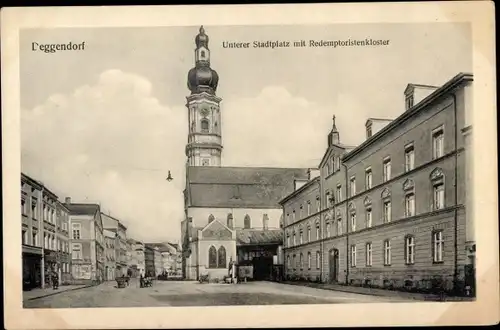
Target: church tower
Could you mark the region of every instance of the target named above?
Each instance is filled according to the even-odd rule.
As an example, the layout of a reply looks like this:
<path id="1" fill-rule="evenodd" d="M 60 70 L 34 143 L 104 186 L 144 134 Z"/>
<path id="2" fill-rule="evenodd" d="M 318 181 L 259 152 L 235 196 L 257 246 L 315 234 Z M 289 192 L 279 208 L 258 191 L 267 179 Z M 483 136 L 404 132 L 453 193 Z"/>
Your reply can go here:
<path id="1" fill-rule="evenodd" d="M 210 51 L 208 45 L 209 39 L 205 32 L 202 25 L 195 39 L 195 67 L 189 71 L 187 79 L 187 85 L 191 93 L 187 98 L 188 118 L 189 127 L 188 140 L 186 147 L 187 166 L 221 166 L 222 141 L 221 132 L 221 124 L 220 103 L 222 99 L 216 96 L 216 91 L 219 78 L 217 72 L 210 67 Z"/>

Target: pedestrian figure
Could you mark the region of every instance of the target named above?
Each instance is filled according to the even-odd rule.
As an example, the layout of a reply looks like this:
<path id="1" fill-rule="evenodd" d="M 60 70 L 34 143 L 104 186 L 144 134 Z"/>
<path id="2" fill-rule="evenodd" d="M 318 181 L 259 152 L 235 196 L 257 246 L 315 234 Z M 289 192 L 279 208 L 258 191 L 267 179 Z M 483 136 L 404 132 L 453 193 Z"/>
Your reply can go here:
<path id="1" fill-rule="evenodd" d="M 58 275 L 56 271 L 52 271 L 52 282 L 53 288 L 54 290 L 58 289 L 58 283 L 59 285 L 58 280 L 59 280 Z"/>
<path id="2" fill-rule="evenodd" d="M 140 275 L 140 288 L 143 288 L 144 286 L 144 278 L 142 272 Z"/>

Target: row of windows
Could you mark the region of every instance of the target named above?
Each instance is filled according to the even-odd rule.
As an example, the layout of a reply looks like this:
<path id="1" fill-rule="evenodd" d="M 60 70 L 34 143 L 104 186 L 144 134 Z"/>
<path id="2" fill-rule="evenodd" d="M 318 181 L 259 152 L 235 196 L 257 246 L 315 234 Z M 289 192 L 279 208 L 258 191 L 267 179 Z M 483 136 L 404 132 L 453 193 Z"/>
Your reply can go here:
<path id="1" fill-rule="evenodd" d="M 320 201 L 320 197 L 318 196 L 317 195 L 316 199 L 314 211 L 312 210 L 311 201 L 307 201 L 305 209 L 305 211 L 303 205 L 300 205 L 298 213 L 298 219 L 297 217 L 296 210 L 293 210 L 291 214 L 289 213 L 286 214 L 287 224 L 289 224 L 295 222 L 296 220 L 300 220 L 311 215 L 313 211 L 314 213 L 318 212 L 321 210 Z"/>
<path id="2" fill-rule="evenodd" d="M 249 215 L 247 213 L 244 217 L 244 229 L 251 229 L 252 227 L 251 219 Z M 268 228 L 269 222 L 269 218 L 267 213 L 263 214 L 263 220 L 262 218 L 264 228 Z M 233 216 L 231 212 L 227 217 L 227 226 L 231 228 L 233 225 Z M 208 218 L 208 223 L 210 223 L 215 220 L 215 218 L 211 213 Z"/>
<path id="3" fill-rule="evenodd" d="M 303 253 L 299 253 L 299 258 L 297 261 L 297 256 L 298 255 L 294 254 L 291 259 L 290 255 L 287 256 L 287 265 L 289 269 L 294 269 L 292 270 L 300 269 L 304 269 L 304 257 Z M 321 265 L 321 255 L 319 251 L 316 251 L 315 265 L 316 269 L 320 269 Z M 312 267 L 312 256 L 311 252 L 307 252 L 307 269 L 311 269 Z"/>
<path id="4" fill-rule="evenodd" d="M 437 168 L 431 172 L 430 178 L 432 185 L 433 192 L 432 197 L 432 210 L 437 210 L 445 208 L 445 197 L 444 174 L 440 168 Z M 407 179 L 403 184 L 404 196 L 404 217 L 410 217 L 416 215 L 415 206 L 415 187 L 414 183 L 411 179 Z M 382 217 L 383 223 L 388 223 L 392 221 L 392 210 L 391 191 L 387 188 L 382 191 L 381 197 L 382 201 Z M 373 226 L 372 200 L 367 196 L 364 201 L 365 211 L 365 228 L 369 228 Z M 350 228 L 351 232 L 356 231 L 358 220 L 356 209 L 353 202 L 348 205 L 349 211 Z M 342 216 L 340 210 L 337 210 L 336 219 L 336 223 L 337 235 L 343 235 L 343 229 Z M 327 219 L 325 229 L 325 237 L 330 237 L 333 235 L 332 231 L 335 221 Z M 299 240 L 298 244 L 302 244 L 311 241 L 311 229 L 308 225 L 307 232 L 307 241 L 304 241 L 302 229 L 299 232 Z M 294 231 L 291 236 L 287 232 L 287 247 L 297 245 L 296 233 Z M 316 224 L 316 239 L 320 239 L 319 224 Z"/>
<path id="5" fill-rule="evenodd" d="M 434 231 L 432 234 L 432 257 L 434 263 L 438 263 L 443 262 L 444 243 L 443 232 L 441 231 Z M 404 249 L 404 256 L 405 264 L 410 265 L 415 263 L 416 255 L 416 244 L 415 237 L 411 235 L 405 236 Z M 388 266 L 392 265 L 392 253 L 391 240 L 385 240 L 383 243 L 383 265 Z M 365 266 L 373 266 L 373 251 L 372 242 L 365 243 Z M 352 268 L 357 266 L 357 245 L 351 245 L 351 255 L 350 259 Z"/>
<path id="6" fill-rule="evenodd" d="M 45 204 L 43 204 L 43 208 L 42 219 L 47 222 L 55 224 L 56 222 L 56 215 L 55 210 L 49 207 Z M 37 213 L 36 215 L 37 207 L 37 200 L 34 198 L 32 198 L 31 209 L 31 217 L 35 220 L 37 220 Z M 24 215 L 28 216 L 28 209 L 26 201 L 24 198 L 21 198 L 21 214 Z M 62 225 L 63 230 L 67 230 L 67 222 L 63 220 Z"/>

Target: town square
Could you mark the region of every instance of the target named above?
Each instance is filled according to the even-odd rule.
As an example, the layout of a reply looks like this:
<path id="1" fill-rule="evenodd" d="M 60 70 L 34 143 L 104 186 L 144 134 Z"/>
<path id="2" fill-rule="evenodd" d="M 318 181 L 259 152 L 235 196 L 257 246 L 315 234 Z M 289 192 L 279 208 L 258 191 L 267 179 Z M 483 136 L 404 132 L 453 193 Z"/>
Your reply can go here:
<path id="1" fill-rule="evenodd" d="M 419 70 L 395 70 L 386 77 L 368 65 L 364 66 L 378 82 L 368 83 L 361 73 L 349 78 L 333 72 L 345 70 L 339 58 L 392 52 L 390 46 L 405 50 L 393 29 L 372 38 L 388 42 L 365 42 L 366 26 L 342 47 L 322 48 L 312 47 L 292 57 L 284 47 L 247 50 L 221 46 L 226 34 L 245 32 L 214 27 L 197 26 L 175 30 L 171 36 L 163 30 L 132 30 L 86 34 L 85 49 L 79 52 L 30 53 L 27 47 L 22 72 L 29 76 L 36 59 L 77 69 L 73 55 L 89 65 L 95 85 L 85 82 L 71 89 L 55 77 L 53 91 L 34 78 L 23 82 L 31 94 L 22 113 L 23 137 L 20 208 L 21 216 L 23 303 L 24 308 L 53 308 L 328 304 L 474 300 L 476 289 L 476 243 L 470 193 L 472 88 L 475 76 L 470 71 L 470 56 L 464 53 L 461 65 L 448 65 L 446 53 L 434 59 L 444 67 L 442 75 L 430 70 L 416 81 Z M 148 52 L 148 47 L 109 46 L 115 33 L 156 45 L 164 36 L 173 54 Z M 266 66 L 268 85 L 256 88 L 265 72 L 245 66 L 248 61 Z M 156 84 L 138 74 L 123 72 L 119 65 L 142 69 Z M 303 55 L 315 79 L 301 79 Z M 35 38 L 46 44 L 45 34 L 29 31 L 25 41 Z M 328 86 L 340 87 L 349 83 L 351 92 L 337 93 Z M 88 64 L 95 56 L 114 68 Z M 454 28 L 438 27 L 436 34 L 451 35 Z M 167 96 L 180 101 L 168 107 L 162 103 Z M 318 74 L 328 62 L 332 71 L 324 75 Z M 160 76 L 148 58 L 165 70 Z M 288 37 L 301 40 L 303 29 Z M 268 52 L 282 52 L 282 62 Z M 39 56 L 59 56 L 56 61 Z M 383 110 L 390 104 L 395 110 Z M 385 98 L 390 89 L 391 101 Z M 323 105 L 310 100 L 316 97 Z"/>

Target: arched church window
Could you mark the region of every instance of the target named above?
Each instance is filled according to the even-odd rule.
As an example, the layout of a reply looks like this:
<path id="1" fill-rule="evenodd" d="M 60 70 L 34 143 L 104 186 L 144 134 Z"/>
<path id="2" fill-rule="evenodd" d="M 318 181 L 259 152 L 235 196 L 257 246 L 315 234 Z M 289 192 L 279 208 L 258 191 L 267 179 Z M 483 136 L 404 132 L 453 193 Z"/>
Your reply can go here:
<path id="1" fill-rule="evenodd" d="M 226 251 L 224 247 L 222 246 L 221 246 L 218 251 L 218 268 L 226 268 Z"/>
<path id="2" fill-rule="evenodd" d="M 209 130 L 209 123 L 208 119 L 205 118 L 201 120 L 201 128 L 202 132 L 207 133 Z"/>
<path id="3" fill-rule="evenodd" d="M 247 215 L 249 214 L 245 215 L 244 220 L 244 228 L 246 229 L 250 229 L 251 227 L 251 220 L 249 215 Z"/>
<path id="4" fill-rule="evenodd" d="M 201 58 L 204 58 L 205 56 L 205 52 L 203 49 L 201 52 Z"/>
<path id="5" fill-rule="evenodd" d="M 216 133 L 218 130 L 218 125 L 216 121 L 214 124 L 214 129 Z"/>
<path id="6" fill-rule="evenodd" d="M 208 223 L 210 223 L 216 219 L 214 217 L 211 213 L 208 218 Z"/>
<path id="7" fill-rule="evenodd" d="M 232 213 L 229 213 L 227 217 L 227 225 L 229 228 L 233 228 L 233 217 Z"/>
<path id="8" fill-rule="evenodd" d="M 208 258 L 209 268 L 217 268 L 217 252 L 215 247 L 213 246 L 212 246 L 209 248 L 208 255 L 209 253 Z"/>

